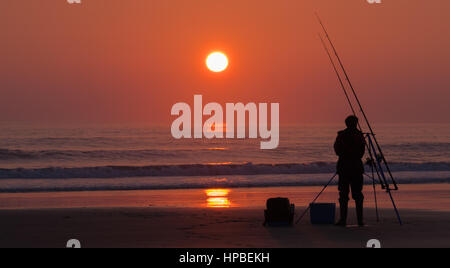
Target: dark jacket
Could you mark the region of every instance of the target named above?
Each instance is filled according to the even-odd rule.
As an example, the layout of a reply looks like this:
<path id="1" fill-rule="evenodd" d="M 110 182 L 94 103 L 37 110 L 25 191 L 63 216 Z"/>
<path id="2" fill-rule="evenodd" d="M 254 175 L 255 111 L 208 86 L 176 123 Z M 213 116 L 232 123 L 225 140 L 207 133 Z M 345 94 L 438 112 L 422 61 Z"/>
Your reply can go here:
<path id="1" fill-rule="evenodd" d="M 364 165 L 362 159 L 365 153 L 365 145 L 366 145 L 364 136 L 362 132 L 356 129 L 347 129 L 339 132 L 334 147 L 335 151 L 339 158 L 337 169 L 338 174 L 360 174 L 364 173 Z"/>

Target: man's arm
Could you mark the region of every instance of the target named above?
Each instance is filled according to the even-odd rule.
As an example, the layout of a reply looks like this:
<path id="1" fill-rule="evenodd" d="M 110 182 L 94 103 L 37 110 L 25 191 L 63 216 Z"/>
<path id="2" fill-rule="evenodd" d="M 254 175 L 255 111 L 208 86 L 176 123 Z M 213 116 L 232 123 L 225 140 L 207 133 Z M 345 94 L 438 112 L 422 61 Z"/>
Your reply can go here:
<path id="1" fill-rule="evenodd" d="M 343 149 L 341 148 L 343 148 L 342 139 L 340 134 L 338 134 L 338 135 L 335 142 L 334 147 L 334 148 L 336 155 L 341 156 L 342 154 Z"/>
<path id="2" fill-rule="evenodd" d="M 365 138 L 363 134 L 361 134 L 360 139 L 360 143 L 359 150 L 360 158 L 363 158 L 365 154 L 366 147 L 366 143 Z"/>

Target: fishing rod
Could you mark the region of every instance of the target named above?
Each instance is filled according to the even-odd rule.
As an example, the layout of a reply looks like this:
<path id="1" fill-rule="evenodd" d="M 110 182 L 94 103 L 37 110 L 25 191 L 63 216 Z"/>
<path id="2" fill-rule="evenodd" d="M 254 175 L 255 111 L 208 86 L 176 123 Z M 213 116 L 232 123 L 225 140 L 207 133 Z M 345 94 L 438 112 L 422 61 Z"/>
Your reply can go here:
<path id="1" fill-rule="evenodd" d="M 369 133 L 363 133 L 367 139 L 366 146 L 368 150 L 370 158 L 367 163 L 372 167 L 372 178 L 366 174 L 373 182 L 376 206 L 377 218 L 378 221 L 378 209 L 375 186 L 375 177 L 374 173 L 376 173 L 381 185 L 382 189 L 386 190 L 390 198 L 400 225 L 403 225 L 400 215 L 391 192 L 392 190 L 396 191 L 399 189 L 390 169 L 389 165 L 377 140 L 376 136 L 365 112 L 342 61 L 329 35 L 327 30 L 316 11 L 316 16 L 332 48 L 336 58 L 354 97 L 369 129 Z M 353 113 L 356 117 L 356 113 L 346 88 L 333 58 L 322 36 L 318 34 L 329 58 L 335 72 Z M 394 189 L 392 189 L 384 172 L 384 168 L 385 168 L 394 187 Z M 335 175 L 313 202 L 314 203 L 335 177 Z M 358 121 L 358 126 L 361 131 L 363 130 L 359 122 Z M 297 223 L 304 217 L 304 213 L 301 218 L 297 222 Z"/>
<path id="2" fill-rule="evenodd" d="M 398 190 L 398 186 L 392 174 L 391 170 L 380 145 L 377 139 L 372 127 L 364 110 L 357 94 L 347 72 L 334 44 L 331 39 L 326 28 L 317 12 L 315 14 L 324 32 L 326 37 L 330 44 L 332 48 L 334 53 L 348 83 L 354 97 L 357 103 L 367 125 L 369 129 L 370 133 L 369 133 L 372 137 L 374 144 L 378 150 L 378 154 L 376 155 L 378 163 L 381 166 L 383 163 L 394 186 L 394 189 L 391 189 L 386 180 L 382 185 L 383 189 L 390 190 Z M 340 80 L 342 80 L 339 75 L 337 72 Z M 331 56 L 329 52 L 328 50 L 329 56 Z M 335 61 L 332 61 L 333 65 Z M 347 97 L 349 95 L 346 93 Z M 354 113 L 354 109 L 352 108 L 352 109 Z M 344 86 L 345 93 L 346 91 Z M 350 104 L 352 106 L 351 101 Z M 334 66 L 335 69 L 337 68 Z"/>
<path id="3" fill-rule="evenodd" d="M 330 52 L 323 39 L 321 35 L 319 33 L 319 37 L 324 48 L 330 60 L 332 66 L 336 74 L 342 89 L 344 93 L 346 98 L 347 98 L 348 102 L 354 116 L 355 115 L 356 117 L 356 113 L 351 101 L 351 100 L 345 87 L 344 83 L 332 57 Z"/>
<path id="4" fill-rule="evenodd" d="M 326 45 L 324 40 L 320 34 L 318 34 L 324 49 L 327 54 L 334 71 L 338 79 L 340 85 L 348 102 L 348 103 L 353 114 L 356 116 L 356 112 L 353 105 L 349 95 L 337 67 L 327 46 Z M 376 210 L 377 222 L 379 222 L 378 204 L 375 186 L 375 170 L 379 171 L 376 166 L 372 165 L 372 177 L 370 177 L 372 180 L 374 191 L 375 204 Z M 317 200 L 331 183 L 337 176 L 337 172 L 324 187 L 320 193 L 316 197 L 312 202 L 314 204 Z M 297 224 L 301 221 L 309 210 L 310 210 L 311 206 L 308 207 L 298 219 L 295 224 Z M 368 143 L 365 144 L 370 154 L 371 159 L 373 160 L 371 150 Z M 362 132 L 362 128 L 359 121 L 358 123 L 358 127 Z M 380 178 L 380 184 L 384 184 L 383 183 Z"/>
<path id="5" fill-rule="evenodd" d="M 331 64 L 335 72 L 341 87 L 343 91 L 354 116 L 356 116 L 356 112 L 353 105 L 349 95 L 337 67 L 327 46 L 326 45 L 324 40 L 320 34 L 318 34 L 319 37 L 323 46 L 323 47 L 327 54 Z M 366 143 L 367 150 L 368 150 L 371 161 L 374 159 L 372 152 L 372 148 L 371 148 L 369 143 Z M 382 177 L 379 177 L 379 181 L 382 186 L 383 190 L 385 187 L 385 185 L 381 178 Z M 372 164 L 372 169 L 377 171 L 377 174 L 379 174 L 379 170 L 377 166 L 373 165 Z M 363 131 L 363 130 L 359 121 L 358 122 L 358 127 L 361 132 Z M 376 176 L 373 176 L 373 180 L 375 180 L 374 177 Z"/>

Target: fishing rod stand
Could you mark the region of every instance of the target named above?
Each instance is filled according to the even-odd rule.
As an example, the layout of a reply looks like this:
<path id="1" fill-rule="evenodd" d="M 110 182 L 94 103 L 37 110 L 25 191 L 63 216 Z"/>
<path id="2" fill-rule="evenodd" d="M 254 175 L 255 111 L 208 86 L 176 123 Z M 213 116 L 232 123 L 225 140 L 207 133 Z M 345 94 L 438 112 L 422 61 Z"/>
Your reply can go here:
<path id="1" fill-rule="evenodd" d="M 381 150 L 376 145 L 376 141 L 375 134 L 371 133 L 365 133 L 366 143 L 368 150 L 369 157 L 365 163 L 371 168 L 371 173 L 370 175 L 366 173 L 364 175 L 372 180 L 373 184 L 374 193 L 376 209 L 377 217 L 377 221 L 379 221 L 378 203 L 377 199 L 376 190 L 376 181 L 378 180 L 380 184 L 382 189 L 388 194 L 391 201 L 399 223 L 400 225 L 404 225 L 403 224 L 401 217 L 391 191 L 395 191 L 399 190 L 398 186 L 393 176 Z"/>

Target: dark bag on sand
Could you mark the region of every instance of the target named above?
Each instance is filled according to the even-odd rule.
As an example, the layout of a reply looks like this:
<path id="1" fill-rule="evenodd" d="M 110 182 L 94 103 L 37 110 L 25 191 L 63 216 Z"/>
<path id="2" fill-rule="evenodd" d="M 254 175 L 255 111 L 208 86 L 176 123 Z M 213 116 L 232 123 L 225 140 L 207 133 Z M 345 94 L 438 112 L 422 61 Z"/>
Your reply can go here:
<path id="1" fill-rule="evenodd" d="M 288 226 L 293 224 L 294 217 L 295 211 L 295 205 L 290 203 L 289 199 L 285 198 L 272 198 L 267 201 L 267 210 L 265 210 L 265 219 L 264 226 Z"/>

